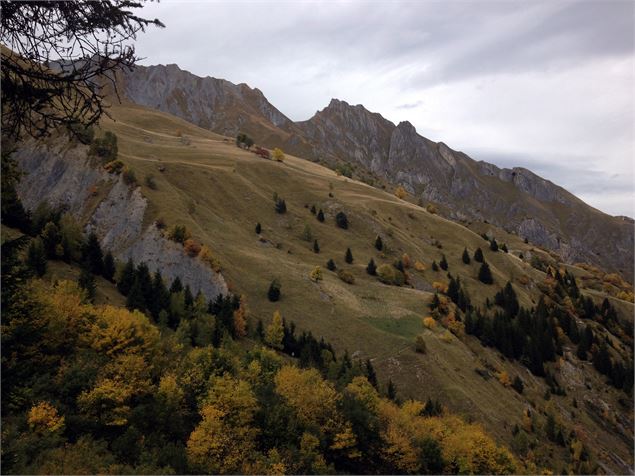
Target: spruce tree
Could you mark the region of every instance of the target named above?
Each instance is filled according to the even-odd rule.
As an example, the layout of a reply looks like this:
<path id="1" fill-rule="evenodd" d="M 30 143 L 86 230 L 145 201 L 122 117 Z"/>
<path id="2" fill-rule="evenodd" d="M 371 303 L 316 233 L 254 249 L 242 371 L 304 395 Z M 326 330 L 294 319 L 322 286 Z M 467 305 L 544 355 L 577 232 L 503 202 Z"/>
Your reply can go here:
<path id="1" fill-rule="evenodd" d="M 375 247 L 378 251 L 382 251 L 383 249 L 383 242 L 380 236 L 377 236 L 377 237 L 375 241 Z"/>
<path id="2" fill-rule="evenodd" d="M 47 265 L 46 255 L 43 243 L 39 237 L 30 241 L 28 248 L 26 264 L 36 275 L 41 277 L 46 273 Z"/>
<path id="3" fill-rule="evenodd" d="M 278 301 L 280 298 L 280 293 L 281 285 L 278 279 L 273 279 L 268 290 L 268 297 L 269 301 L 274 302 Z"/>
<path id="4" fill-rule="evenodd" d="M 138 282 L 146 305 L 144 308 L 145 310 L 153 298 L 152 278 L 150 274 L 149 269 L 145 262 L 141 262 L 138 266 L 135 274 L 135 278 Z"/>
<path id="5" fill-rule="evenodd" d="M 262 233 L 261 232 L 261 224 L 258 222 L 256 225 L 255 229 L 255 233 L 258 234 Z"/>
<path id="6" fill-rule="evenodd" d="M 341 212 L 338 212 L 336 216 L 336 220 L 337 226 L 343 229 L 347 229 L 348 227 L 348 220 L 346 215 L 344 212 L 340 211 Z"/>
<path id="7" fill-rule="evenodd" d="M 489 265 L 485 262 L 483 262 L 479 270 L 478 277 L 479 280 L 485 284 L 493 284 L 493 279 Z"/>
<path id="8" fill-rule="evenodd" d="M 471 260 L 468 252 L 466 248 L 465 247 L 462 256 L 462 260 L 464 264 L 470 264 Z"/>
<path id="9" fill-rule="evenodd" d="M 194 297 L 191 291 L 189 284 L 185 286 L 184 293 L 184 302 L 186 310 L 191 311 L 193 307 L 194 301 Z"/>
<path id="10" fill-rule="evenodd" d="M 370 275 L 374 276 L 377 274 L 376 271 L 376 265 L 373 259 L 371 258 L 366 268 L 367 273 Z"/>
<path id="11" fill-rule="evenodd" d="M 314 253 L 318 253 L 320 252 L 320 248 L 317 239 L 314 240 L 313 249 Z"/>
<path id="12" fill-rule="evenodd" d="M 148 305 L 153 318 L 158 321 L 161 311 L 169 311 L 170 305 L 170 295 L 168 290 L 166 287 L 159 269 L 154 274 L 152 282 L 152 298 Z"/>
<path id="13" fill-rule="evenodd" d="M 392 381 L 390 378 L 387 387 L 387 398 L 393 401 L 396 401 L 396 396 L 397 392 L 396 387 Z"/>
<path id="14" fill-rule="evenodd" d="M 173 281 L 171 285 L 169 290 L 170 294 L 177 293 L 183 291 L 183 286 L 179 276 L 177 276 Z"/>
<path id="15" fill-rule="evenodd" d="M 278 199 L 275 204 L 275 211 L 280 214 L 284 214 L 287 210 L 286 203 L 284 199 L 278 198 Z"/>
<path id="16" fill-rule="evenodd" d="M 103 254 L 97 237 L 95 233 L 91 232 L 88 237 L 82 251 L 82 261 L 90 267 L 91 272 L 98 275 L 102 275 L 103 265 Z"/>
<path id="17" fill-rule="evenodd" d="M 103 266 L 102 273 L 103 277 L 109 281 L 113 282 L 114 277 L 116 269 L 114 258 L 111 252 L 109 250 L 104 257 L 103 262 Z"/>
<path id="18" fill-rule="evenodd" d="M 95 297 L 96 291 L 96 287 L 94 275 L 91 271 L 89 263 L 83 263 L 81 267 L 81 271 L 78 280 L 78 286 L 86 292 L 86 296 L 89 302 L 93 302 Z"/>
<path id="19" fill-rule="evenodd" d="M 333 259 L 329 259 L 327 262 L 326 266 L 328 270 L 333 271 L 337 270 L 336 269 L 336 265 Z"/>
<path id="20" fill-rule="evenodd" d="M 131 311 L 136 309 L 144 313 L 146 309 L 146 302 L 143 294 L 142 287 L 138 279 L 135 278 L 134 282 L 127 296 L 126 307 Z"/>
<path id="21" fill-rule="evenodd" d="M 347 248 L 345 255 L 345 262 L 349 264 L 352 264 L 354 259 L 350 248 Z"/>
<path id="22" fill-rule="evenodd" d="M 317 221 L 324 222 L 325 218 L 324 214 L 322 210 L 323 209 L 320 209 L 317 214 L 317 218 L 319 220 Z"/>
<path id="23" fill-rule="evenodd" d="M 495 252 L 498 251 L 498 245 L 495 239 L 496 238 L 492 238 L 492 239 L 490 242 L 490 250 Z"/>
<path id="24" fill-rule="evenodd" d="M 119 278 L 117 282 L 117 287 L 119 291 L 122 295 L 127 296 L 131 289 L 135 279 L 135 268 L 132 259 L 129 259 L 123 269 Z"/>
<path id="25" fill-rule="evenodd" d="M 480 247 L 476 249 L 476 250 L 474 253 L 474 260 L 477 262 L 482 263 L 484 258 L 483 255 L 483 253 Z"/>
<path id="26" fill-rule="evenodd" d="M 444 254 L 442 254 L 442 257 L 439 263 L 439 266 L 445 271 L 447 271 L 448 268 L 448 264 L 446 258 Z"/>
<path id="27" fill-rule="evenodd" d="M 367 359 L 365 363 L 365 371 L 368 382 L 372 385 L 377 389 L 378 387 L 378 383 L 376 373 L 374 368 L 370 359 Z"/>

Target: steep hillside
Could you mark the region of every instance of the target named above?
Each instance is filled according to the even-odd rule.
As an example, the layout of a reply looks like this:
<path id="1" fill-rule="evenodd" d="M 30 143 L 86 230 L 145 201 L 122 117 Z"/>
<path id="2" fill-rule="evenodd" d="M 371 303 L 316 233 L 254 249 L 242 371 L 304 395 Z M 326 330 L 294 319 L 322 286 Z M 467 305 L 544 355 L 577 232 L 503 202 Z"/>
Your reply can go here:
<path id="1" fill-rule="evenodd" d="M 424 326 L 421 319 L 431 314 L 435 286 L 443 290 L 450 280 L 445 271 L 433 269 L 432 263 L 447 260 L 449 273 L 459 278 L 474 305 L 484 310 L 509 280 L 522 307 L 534 307 L 553 285 L 554 278 L 531 265 L 531 261 L 559 266 L 548 253 L 490 224 L 486 230 L 510 251 L 493 251 L 479 234 L 386 192 L 339 175 L 315 163 L 288 155 L 283 162 L 268 161 L 235 146 L 232 137 L 223 137 L 166 114 L 129 103 L 111 108 L 114 121 L 104 120 L 101 129 L 117 133 L 120 159 L 135 173 L 139 188 L 125 193 L 137 194 L 147 202 L 140 225 L 142 234 L 153 234 L 167 246 L 178 248 L 156 224 L 187 226 L 196 241 L 212 250 L 231 293 L 244 294 L 252 311 L 251 328 L 261 319 L 268 324 L 275 309 L 302 331 L 310 331 L 357 359 L 370 359 L 378 372 L 382 389 L 391 378 L 400 398 L 437 399 L 452 410 L 484 425 L 500 441 L 510 445 L 518 457 L 561 471 L 573 463 L 569 446 L 579 440 L 605 472 L 629 472 L 632 465 L 632 412 L 625 392 L 607 385 L 605 377 L 576 355 L 576 345 L 566 337 L 561 337 L 561 355 L 545 364 L 558 385 L 532 374 L 521 361 L 505 357 L 494 347 L 484 347 L 474 335 L 466 335 L 445 315 L 436 314 L 435 325 Z M 26 202 L 32 192 L 40 199 L 77 194 L 92 184 L 63 179 L 63 152 L 50 148 L 34 162 L 33 148 L 21 153 L 20 162 L 32 165 L 21 193 Z M 591 325 L 598 338 L 610 343 L 615 362 L 632 357 L 632 339 L 622 330 L 632 325 L 633 304 L 610 296 L 609 301 L 618 310 L 619 320 L 609 331 L 601 322 L 572 313 L 579 326 Z M 405 264 L 411 285 L 388 286 L 366 272 L 366 266 L 371 258 L 379 265 Z M 609 288 L 583 285 L 595 279 L 591 271 L 569 266 L 583 292 L 599 306 Z M 478 279 L 480 263 L 461 259 L 465 248 L 471 257 L 481 247 L 495 284 L 487 285 Z M 555 419 L 563 435 L 562 444 L 545 439 L 549 418 Z M 351 285 L 326 268 L 329 258 L 355 278 Z M 266 293 L 274 277 L 281 282 L 281 300 L 273 303 Z M 510 387 L 503 376 L 518 377 L 525 383 L 522 394 Z M 403 134 L 418 146 L 407 124 L 401 124 L 391 134 Z M 337 213 L 345 212 L 349 223 L 347 230 L 335 226 Z M 275 213 L 274 195 L 285 200 L 287 213 Z M 108 230 L 95 226 L 104 246 L 109 246 Z M 316 266 L 321 266 L 323 279 L 316 282 L 309 277 Z M 421 335 L 426 353 L 415 352 L 415 337 Z M 141 253 L 148 248 L 141 236 L 133 239 Z M 313 205 L 326 216 L 322 223 L 310 212 Z M 100 187 L 93 206 L 98 210 L 104 202 Z M 100 184 L 99 164 L 91 163 L 96 174 L 94 184 Z M 450 304 L 451 313 L 460 321 L 463 313 Z M 352 250 L 353 263 L 345 263 L 346 248 Z M 380 252 L 375 245 L 379 235 L 385 245 Z M 89 228 L 95 213 L 84 216 Z M 102 190 L 109 197 L 112 183 Z M 552 295 L 556 303 L 565 298 Z M 148 256 L 154 261 L 161 252 Z M 148 259 L 142 253 L 135 260 Z M 262 232 L 254 232 L 257 222 Z M 108 181 L 119 180 L 109 174 Z M 316 254 L 314 240 L 320 245 Z"/>
<path id="2" fill-rule="evenodd" d="M 556 252 L 568 263 L 589 262 L 620 273 L 632 282 L 634 237 L 632 221 L 607 215 L 587 205 L 565 190 L 523 168 L 501 169 L 492 164 L 475 161 L 463 153 L 454 151 L 443 143 L 436 143 L 419 135 L 411 124 L 404 122 L 396 126 L 378 114 L 369 112 L 362 106 L 351 106 L 343 101 L 335 100 L 307 121 L 293 123 L 268 102 L 259 90 L 211 78 L 199 78 L 170 64 L 166 66 L 140 67 L 125 77 L 125 94 L 134 102 L 174 114 L 207 129 L 234 137 L 239 130 L 248 133 L 265 146 L 280 146 L 298 156 L 330 164 L 345 161 L 356 165 L 356 177 L 380 184 L 385 181 L 402 185 L 420 201 L 437 203 L 445 216 L 462 221 L 487 221 Z"/>

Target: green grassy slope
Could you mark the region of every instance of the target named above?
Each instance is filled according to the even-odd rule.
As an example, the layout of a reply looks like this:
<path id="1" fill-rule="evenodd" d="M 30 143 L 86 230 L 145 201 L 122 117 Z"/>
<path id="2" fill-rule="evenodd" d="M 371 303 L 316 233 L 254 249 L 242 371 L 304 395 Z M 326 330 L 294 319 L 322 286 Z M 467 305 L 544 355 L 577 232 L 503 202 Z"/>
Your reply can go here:
<path id="1" fill-rule="evenodd" d="M 433 281 L 448 281 L 443 271 L 433 272 L 429 264 L 445 254 L 451 274 L 460 276 L 476 305 L 483 306 L 509 279 L 514 285 L 522 305 L 530 306 L 540 298 L 537 285 L 545 276 L 517 256 L 534 248 L 516 236 L 504 234 L 510 254 L 490 252 L 487 242 L 475 232 L 385 192 L 335 174 L 322 166 L 289 155 L 283 163 L 265 160 L 236 147 L 231 138 L 225 138 L 168 115 L 129 104 L 112 108 L 114 121 L 104 121 L 102 128 L 114 131 L 119 139 L 119 157 L 135 172 L 149 205 L 145 220 L 148 224 L 160 217 L 170 226 L 181 223 L 190 229 L 195 239 L 210 247 L 222 264 L 222 271 L 233 292 L 247 295 L 253 323 L 259 318 L 267 323 L 277 308 L 286 319 L 358 357 L 372 359 L 384 386 L 390 377 L 396 384 L 401 398 L 437 398 L 452 409 L 480 422 L 501 440 L 510 443 L 512 425 L 520 423 L 524 407 L 544 408 L 548 403 L 541 399 L 547 385 L 517 363 L 506 361 L 496 351 L 482 347 L 475 338 L 443 340 L 444 329 L 426 330 L 420 320 L 427 315 Z M 599 449 L 610 449 L 626 461 L 632 461 L 632 449 L 608 427 L 577 410 L 574 418 L 570 414 L 572 395 L 552 398 L 567 425 L 581 424 Z M 370 257 L 379 265 L 397 260 L 404 252 L 428 267 L 423 273 L 409 269 L 415 287 L 388 287 L 364 272 Z M 472 253 L 481 246 L 494 275 L 495 285 L 487 286 L 477 281 L 478 263 L 462 264 L 461 253 L 465 247 Z M 512 376 L 520 374 L 528 385 L 522 397 L 493 378 L 484 379 L 475 369 L 505 370 Z M 329 258 L 355 275 L 355 285 L 346 284 L 324 266 Z M 558 461 L 566 450 L 546 444 L 535 450 L 539 458 Z M 267 289 L 274 276 L 282 282 L 282 299 L 274 304 L 267 300 Z M 301 236 L 305 223 L 309 225 L 322 250 L 318 255 Z M 414 353 L 413 338 L 422 332 L 429 351 L 425 355 Z M 333 216 L 342 209 L 351 222 L 348 231 L 336 227 Z M 273 192 L 286 200 L 288 212 L 282 216 L 274 212 Z M 606 387 L 598 373 L 590 370 L 583 377 L 594 388 Z M 316 285 L 308 276 L 316 264 L 322 266 L 325 279 Z M 372 246 L 379 233 L 391 251 L 384 255 Z M 318 222 L 305 205 L 324 209 L 325 223 Z M 607 386 L 605 398 L 616 406 L 620 393 Z M 158 188 L 153 190 L 144 185 L 144 176 L 153 174 Z M 350 247 L 356 260 L 351 266 L 344 263 L 345 248 Z M 257 221 L 262 224 L 261 238 L 253 232 Z M 632 315 L 632 303 L 623 304 Z"/>

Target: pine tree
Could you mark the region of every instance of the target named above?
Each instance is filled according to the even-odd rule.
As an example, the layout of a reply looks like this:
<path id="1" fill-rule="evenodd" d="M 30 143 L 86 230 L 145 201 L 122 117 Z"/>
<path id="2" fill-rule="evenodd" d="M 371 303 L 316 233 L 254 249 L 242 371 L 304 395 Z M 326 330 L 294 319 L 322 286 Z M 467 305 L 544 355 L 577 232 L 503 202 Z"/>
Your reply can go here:
<path id="1" fill-rule="evenodd" d="M 378 383 L 376 373 L 374 368 L 370 359 L 367 359 L 365 363 L 365 371 L 368 382 L 372 385 L 377 389 L 378 387 Z"/>
<path id="2" fill-rule="evenodd" d="M 498 250 L 498 245 L 495 239 L 496 238 L 492 238 L 492 239 L 490 242 L 490 250 L 494 252 L 497 252 Z"/>
<path id="3" fill-rule="evenodd" d="M 442 258 L 439 263 L 439 266 L 445 271 L 447 271 L 448 267 L 448 264 L 446 258 L 444 254 L 442 254 Z"/>
<path id="4" fill-rule="evenodd" d="M 260 234 L 262 229 L 260 222 L 258 222 L 255 227 L 255 232 L 256 234 Z"/>
<path id="5" fill-rule="evenodd" d="M 374 260 L 371 258 L 366 268 L 367 273 L 370 275 L 374 276 L 377 274 L 376 271 L 376 266 Z"/>
<path id="6" fill-rule="evenodd" d="M 396 396 L 397 392 L 396 387 L 392 381 L 390 378 L 387 387 L 387 398 L 393 401 L 396 401 Z"/>
<path id="7" fill-rule="evenodd" d="M 186 310 L 190 311 L 193 307 L 194 301 L 194 297 L 191 291 L 189 284 L 185 286 L 184 293 L 184 302 Z"/>
<path id="8" fill-rule="evenodd" d="M 320 248 L 317 239 L 314 240 L 313 249 L 314 253 L 318 253 L 320 252 Z"/>
<path id="9" fill-rule="evenodd" d="M 483 255 L 483 253 L 480 247 L 476 249 L 476 250 L 474 253 L 474 260 L 477 262 L 482 263 L 484 258 Z"/>
<path id="10" fill-rule="evenodd" d="M 28 248 L 26 264 L 36 275 L 41 277 L 46 273 L 47 265 L 46 255 L 43 243 L 39 237 L 30 241 Z"/>
<path id="11" fill-rule="evenodd" d="M 170 294 L 177 293 L 183 291 L 183 286 L 179 276 L 177 276 L 173 281 L 171 285 L 169 290 Z"/>
<path id="12" fill-rule="evenodd" d="M 470 264 L 471 260 L 468 252 L 466 248 L 465 247 L 462 256 L 462 260 L 464 264 Z"/>
<path id="13" fill-rule="evenodd" d="M 146 308 L 153 298 L 152 278 L 150 274 L 149 269 L 145 262 L 141 262 L 137 267 L 135 278 L 138 282 L 145 302 L 144 310 Z"/>
<path id="14" fill-rule="evenodd" d="M 78 286 L 86 292 L 86 296 L 89 302 L 93 302 L 95 297 L 96 291 L 96 287 L 94 275 L 91 271 L 89 263 L 83 263 L 81 267 L 81 271 L 78 280 Z"/>
<path id="15" fill-rule="evenodd" d="M 126 307 L 130 310 L 136 309 L 144 313 L 146 309 L 146 302 L 143 294 L 142 287 L 139 281 L 139 279 L 135 278 L 134 282 L 127 296 Z"/>
<path id="16" fill-rule="evenodd" d="M 170 295 L 168 290 L 166 287 L 159 269 L 154 274 L 152 281 L 152 298 L 148 304 L 149 309 L 153 318 L 157 321 L 159 320 L 159 314 L 163 311 L 168 311 L 170 306 Z"/>
<path id="17" fill-rule="evenodd" d="M 325 218 L 324 214 L 322 210 L 323 209 L 320 209 L 317 214 L 317 218 L 319 220 L 317 221 L 324 222 Z"/>
<path id="18" fill-rule="evenodd" d="M 347 248 L 345 255 L 345 262 L 349 264 L 352 264 L 354 259 L 350 248 Z"/>
<path id="19" fill-rule="evenodd" d="M 380 236 L 377 236 L 375 242 L 375 247 L 378 251 L 382 251 L 383 249 L 383 242 Z"/>
<path id="20" fill-rule="evenodd" d="M 337 268 L 335 263 L 333 259 L 329 259 L 327 262 L 326 266 L 328 270 L 333 271 L 335 271 Z"/>
<path id="21" fill-rule="evenodd" d="M 340 211 L 341 212 L 338 212 L 335 218 L 336 218 L 336 222 L 337 226 L 343 229 L 347 229 L 348 227 L 348 220 L 346 215 L 344 212 Z"/>
<path id="22" fill-rule="evenodd" d="M 280 294 L 281 285 L 278 279 L 274 279 L 271 283 L 268 292 L 268 297 L 269 301 L 274 302 L 279 301 L 281 292 Z"/>
<path id="23" fill-rule="evenodd" d="M 129 259 L 123 269 L 119 278 L 117 282 L 117 287 L 119 291 L 122 295 L 127 296 L 131 289 L 135 279 L 135 268 L 132 259 Z"/>
<path id="24" fill-rule="evenodd" d="M 91 232 L 88 237 L 82 251 L 82 261 L 90 267 L 91 272 L 98 275 L 102 275 L 103 265 L 103 255 L 99 241 L 95 233 Z"/>
<path id="25" fill-rule="evenodd" d="M 109 281 L 113 282 L 114 277 L 116 269 L 114 258 L 111 252 L 109 250 L 104 257 L 103 262 L 103 266 L 102 273 L 103 277 Z"/>
<path id="26" fill-rule="evenodd" d="M 437 271 L 439 271 L 439 267 L 436 262 L 437 261 L 433 261 L 431 267 L 432 270 L 436 272 Z"/>
<path id="27" fill-rule="evenodd" d="M 485 262 L 483 262 L 479 270 L 478 277 L 479 280 L 485 284 L 493 284 L 493 279 L 489 265 Z"/>

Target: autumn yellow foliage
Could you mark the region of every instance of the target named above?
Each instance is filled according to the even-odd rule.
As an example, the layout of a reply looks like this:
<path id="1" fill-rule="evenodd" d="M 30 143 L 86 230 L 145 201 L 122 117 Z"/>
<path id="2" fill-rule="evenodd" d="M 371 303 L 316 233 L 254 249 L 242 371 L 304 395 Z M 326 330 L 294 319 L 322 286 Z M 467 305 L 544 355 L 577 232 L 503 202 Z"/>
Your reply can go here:
<path id="1" fill-rule="evenodd" d="M 55 433 L 64 429 L 65 423 L 65 416 L 59 416 L 56 408 L 48 402 L 44 401 L 35 405 L 29 410 L 27 420 L 30 428 L 34 431 L 41 433 Z"/>
<path id="2" fill-rule="evenodd" d="M 395 189 L 394 193 L 396 197 L 400 199 L 404 199 L 407 195 L 407 192 L 403 186 L 399 186 Z"/>
<path id="3" fill-rule="evenodd" d="M 427 328 L 431 330 L 433 330 L 436 326 L 436 321 L 433 317 L 429 316 L 423 318 L 423 325 Z"/>

